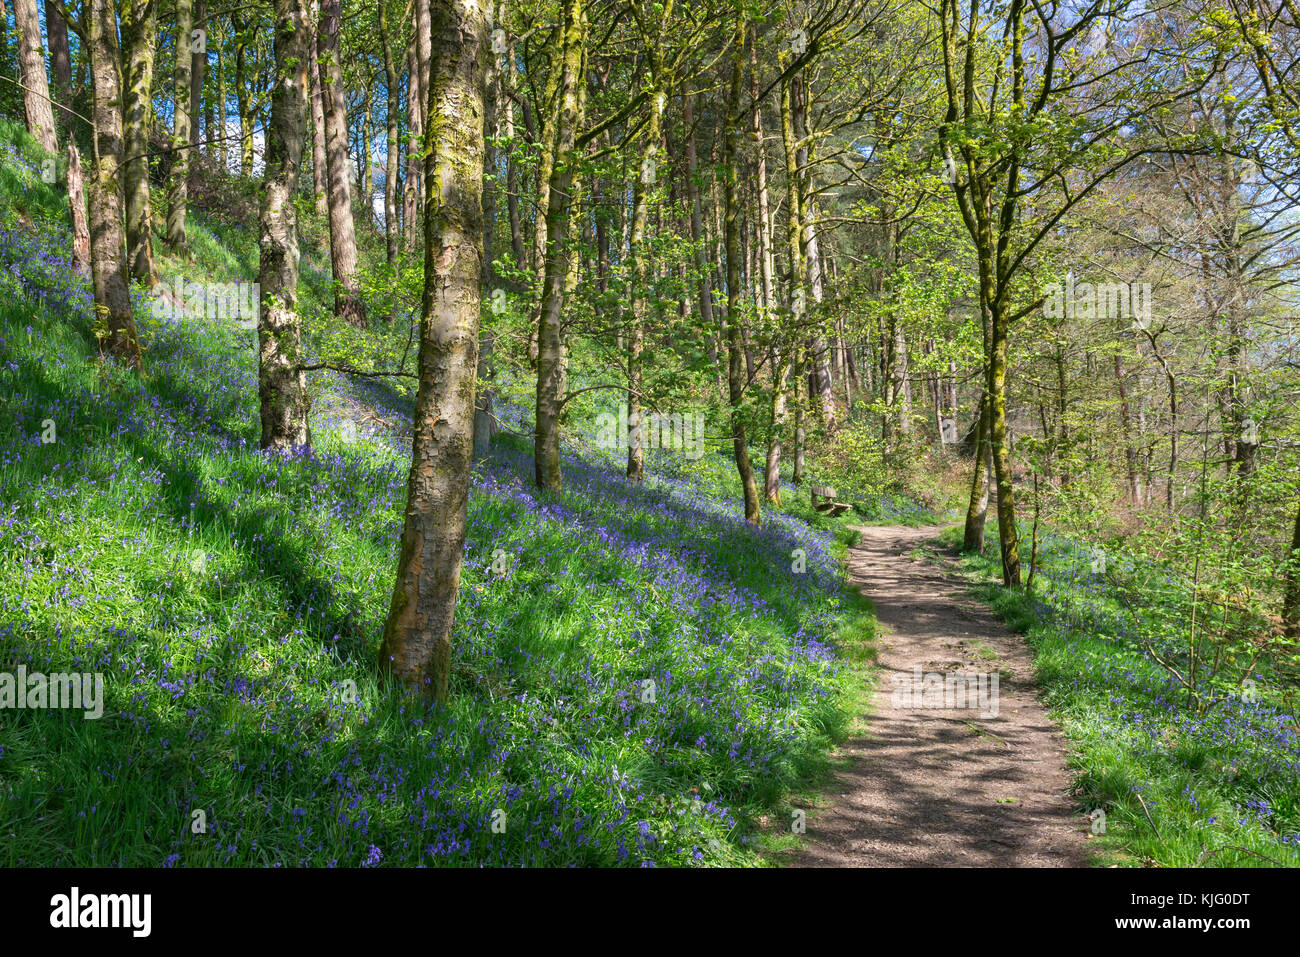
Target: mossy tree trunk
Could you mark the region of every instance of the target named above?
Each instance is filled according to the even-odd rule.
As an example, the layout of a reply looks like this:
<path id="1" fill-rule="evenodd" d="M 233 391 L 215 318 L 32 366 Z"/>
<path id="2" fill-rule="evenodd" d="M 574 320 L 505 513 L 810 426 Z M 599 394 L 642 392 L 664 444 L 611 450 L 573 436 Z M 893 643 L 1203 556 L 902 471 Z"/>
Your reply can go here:
<path id="1" fill-rule="evenodd" d="M 193 25 L 193 0 L 176 0 L 176 43 L 173 134 L 172 141 L 173 152 L 168 191 L 167 244 L 175 251 L 184 250 L 187 242 L 186 227 L 191 134 L 191 87 L 193 71 L 193 62 L 190 54 Z"/>
<path id="2" fill-rule="evenodd" d="M 985 392 L 981 392 L 975 435 L 972 476 L 963 536 L 963 551 L 980 553 L 984 545 L 989 490 L 987 478 L 989 471 L 989 458 L 988 406 Z"/>
<path id="3" fill-rule="evenodd" d="M 745 17 L 738 13 L 733 38 L 734 45 L 730 87 L 724 131 L 724 185 L 728 347 L 728 392 L 734 456 L 743 487 L 745 518 L 751 525 L 761 524 L 760 502 L 753 466 L 750 461 L 743 406 L 745 383 L 744 355 L 740 316 L 742 255 L 739 216 L 738 170 L 742 127 L 741 102 L 745 46 L 748 33 Z"/>
<path id="4" fill-rule="evenodd" d="M 984 548 L 989 493 L 988 477 L 992 469 L 987 390 L 982 387 L 978 406 L 973 453 L 974 463 L 963 538 L 963 551 L 980 553 Z M 981 303 L 980 314 L 984 356 L 988 356 L 990 331 L 987 308 Z M 983 375 L 987 380 L 987 371 Z"/>
<path id="5" fill-rule="evenodd" d="M 752 104 L 751 127 L 756 164 L 756 195 L 758 211 L 757 225 L 759 244 L 760 304 L 765 328 L 770 330 L 775 307 L 773 237 L 767 175 L 767 151 L 762 118 L 762 103 L 759 97 L 757 48 L 757 27 L 751 25 L 750 78 L 749 92 Z M 786 387 L 788 372 L 787 358 L 779 342 L 771 346 L 769 352 L 772 380 L 772 389 L 769 410 L 769 437 L 764 469 L 764 498 L 772 505 L 780 505 L 780 473 L 787 402 Z"/>
<path id="6" fill-rule="evenodd" d="M 549 64 L 538 109 L 535 187 L 535 211 L 530 252 L 533 281 L 531 310 L 537 317 L 529 331 L 528 356 L 533 367 L 537 364 L 542 321 L 541 316 L 546 287 L 547 256 L 553 252 L 549 238 L 550 209 L 552 178 L 555 169 L 558 129 L 561 123 L 563 62 L 568 34 L 560 23 L 554 30 L 548 48 Z"/>
<path id="7" fill-rule="evenodd" d="M 301 370 L 301 324 L 296 307 L 300 257 L 294 193 L 297 185 L 309 114 L 311 47 L 315 26 L 310 0 L 275 0 L 275 57 L 277 82 L 274 89 L 265 152 L 265 166 L 259 223 L 259 261 L 260 309 L 258 325 L 261 447 L 279 449 L 310 445 L 305 375 Z"/>
<path id="8" fill-rule="evenodd" d="M 988 363 L 987 396 L 989 420 L 988 429 L 997 493 L 996 500 L 1004 584 L 1010 587 L 1018 587 L 1022 584 L 1018 532 L 1016 525 L 1011 455 L 1007 437 L 1006 402 L 1007 353 L 1010 323 L 1003 306 L 996 302 L 990 312 L 990 332 L 991 350 Z"/>
<path id="9" fill-rule="evenodd" d="M 89 187 L 89 211 L 93 285 L 98 331 L 103 335 L 103 347 L 106 352 L 139 368 L 143 362 L 127 282 L 120 171 L 123 149 L 122 118 L 122 93 L 119 81 L 119 55 L 117 23 L 112 0 L 87 0 L 86 16 L 95 127 L 95 155 Z"/>
<path id="10" fill-rule="evenodd" d="M 157 24 L 157 0 L 124 0 L 121 29 L 126 89 L 123 111 L 125 157 L 123 166 L 126 231 L 129 271 L 131 278 L 150 288 L 155 282 L 156 274 L 152 245 L 152 222 L 148 130 L 153 117 L 152 90 Z"/>
<path id="11" fill-rule="evenodd" d="M 562 26 L 558 106 L 555 118 L 554 159 L 548 179 L 549 185 L 545 217 L 546 236 L 541 255 L 543 277 L 538 336 L 535 443 L 534 448 L 535 482 L 539 489 L 558 490 L 562 482 L 559 448 L 560 417 L 563 403 L 564 360 L 563 319 L 564 290 L 568 272 L 568 227 L 572 198 L 575 160 L 574 145 L 580 117 L 580 86 L 584 81 L 585 13 L 582 0 L 565 0 Z"/>
<path id="12" fill-rule="evenodd" d="M 255 121 L 253 105 L 254 95 L 253 85 L 254 79 L 253 71 L 249 67 L 249 53 L 252 25 L 242 9 L 237 6 L 231 15 L 232 26 L 236 35 L 236 48 L 234 80 L 237 118 L 240 132 L 239 143 L 240 173 L 243 178 L 251 178 L 253 169 L 253 140 Z"/>
<path id="13" fill-rule="evenodd" d="M 380 652 L 380 664 L 393 678 L 442 702 L 447 696 L 451 657 L 451 640 L 465 537 L 481 295 L 483 225 L 484 89 L 487 27 L 482 6 L 457 0 L 434 0 L 429 9 L 433 52 L 427 116 L 429 149 L 425 167 L 425 268 L 412 462 L 396 583 Z"/>

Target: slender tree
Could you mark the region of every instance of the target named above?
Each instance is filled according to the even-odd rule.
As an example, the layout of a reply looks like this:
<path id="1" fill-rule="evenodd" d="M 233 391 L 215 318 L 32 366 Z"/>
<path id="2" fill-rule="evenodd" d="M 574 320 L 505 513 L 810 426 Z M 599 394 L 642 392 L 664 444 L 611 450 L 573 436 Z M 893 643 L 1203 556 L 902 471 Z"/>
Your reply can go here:
<path id="1" fill-rule="evenodd" d="M 360 294 L 358 263 L 351 194 L 351 168 L 348 158 L 348 147 L 346 104 L 341 69 L 342 48 L 340 40 L 341 0 L 322 0 L 319 40 L 319 78 L 326 136 L 326 158 L 328 170 L 328 207 L 331 243 L 331 259 L 335 290 L 335 314 L 352 325 L 365 328 L 366 323 L 365 306 Z"/>
<path id="2" fill-rule="evenodd" d="M 191 84 L 193 76 L 193 53 L 204 45 L 200 36 L 198 43 L 191 35 L 193 31 L 193 0 L 176 0 L 176 42 L 173 132 L 172 140 L 173 154 L 168 193 L 167 242 L 174 250 L 184 250 L 187 244 L 186 228 L 188 189 L 192 135 L 191 124 Z"/>
<path id="3" fill-rule="evenodd" d="M 275 0 L 275 86 L 265 152 L 265 166 L 259 222 L 259 392 L 262 448 L 285 448 L 309 445 L 308 402 L 304 372 L 300 369 L 301 324 L 297 311 L 299 256 L 297 217 L 293 197 L 298 181 L 309 112 L 311 48 L 315 27 L 310 0 Z"/>
<path id="4" fill-rule="evenodd" d="M 324 113 L 321 93 L 319 55 L 320 38 L 319 31 L 313 41 L 311 56 L 311 105 L 312 127 L 312 163 L 314 198 L 316 211 L 322 217 L 329 216 L 329 184 L 325 142 L 326 138 Z M 317 18 L 319 23 L 319 3 L 315 3 Z"/>
<path id="5" fill-rule="evenodd" d="M 208 23 L 207 0 L 195 0 L 194 15 L 191 33 L 191 63 L 189 116 L 190 126 L 190 145 L 196 150 L 200 141 L 200 116 L 204 109 L 203 93 L 208 61 L 207 46 Z M 189 158 L 191 174 L 196 165 L 193 155 Z M 201 31 L 195 43 L 193 29 Z M 211 135 L 210 129 L 206 135 Z"/>
<path id="6" fill-rule="evenodd" d="M 585 43 L 585 12 L 582 0 L 565 0 L 563 9 L 558 106 L 556 116 L 555 159 L 548 177 L 548 200 L 545 213 L 546 236 L 541 257 L 543 277 L 537 364 L 536 427 L 534 449 L 535 483 L 540 489 L 557 490 L 562 482 L 559 448 L 560 421 L 563 399 L 564 360 L 563 319 L 564 288 L 569 266 L 567 242 L 574 176 L 576 131 L 580 120 L 579 106 Z"/>
<path id="7" fill-rule="evenodd" d="M 1004 585 L 1019 587 L 1022 580 L 1007 414 L 1009 347 L 1013 325 L 1043 304 L 1043 296 L 1022 295 L 1032 256 L 1069 213 L 1125 167 L 1155 148 L 1140 136 L 1123 134 L 1148 129 L 1145 117 L 1156 116 L 1190 92 L 1183 84 L 1166 84 L 1154 91 L 1147 89 L 1142 58 L 1102 60 L 1100 54 L 1080 56 L 1076 47 L 1103 15 L 1122 16 L 1132 0 L 1117 0 L 1117 7 L 1105 12 L 1096 4 L 1077 10 L 1048 9 L 1029 0 L 1014 0 L 992 9 L 943 0 L 939 12 L 946 110 L 938 131 L 948 179 L 976 254 L 979 304 L 989 317 L 984 366 L 987 409 L 986 432 L 992 455 Z M 1111 106 L 1102 112 L 1093 107 L 1094 97 Z M 995 64 L 996 77 L 985 76 L 988 60 Z"/>
<path id="8" fill-rule="evenodd" d="M 481 295 L 483 224 L 484 87 L 486 60 L 486 15 L 478 0 L 433 0 L 430 7 L 432 54 L 427 116 L 429 149 L 425 167 L 425 274 L 418 364 L 420 377 L 415 410 L 412 462 L 396 583 L 380 651 L 380 666 L 406 686 L 446 700 L 450 670 L 451 640 L 465 539 Z"/>
<path id="9" fill-rule="evenodd" d="M 69 45 L 68 26 L 59 3 L 45 0 L 46 25 L 50 55 L 50 69 L 54 92 L 55 119 L 64 131 L 65 139 L 72 135 L 74 118 L 70 110 L 73 92 L 71 59 Z"/>
<path id="10" fill-rule="evenodd" d="M 88 53 L 93 84 L 93 117 L 95 132 L 95 158 L 89 188 L 89 199 L 92 270 L 97 330 L 108 353 L 140 368 L 142 359 L 127 281 L 120 175 L 123 147 L 118 31 L 112 0 L 87 0 L 86 8 Z"/>
<path id="11" fill-rule="evenodd" d="M 745 382 L 740 314 L 741 278 L 738 171 L 743 119 L 741 109 L 745 47 L 748 29 L 744 13 L 737 11 L 733 42 L 730 90 L 727 102 L 724 132 L 724 181 L 728 351 L 728 392 L 734 455 L 742 484 L 746 520 L 755 526 L 761 523 L 760 501 L 753 466 L 750 460 L 743 408 Z"/>
<path id="12" fill-rule="evenodd" d="M 390 25 L 390 6 L 394 0 L 381 0 L 379 10 L 380 43 L 384 69 L 386 97 L 386 148 L 384 168 L 384 229 L 386 262 L 391 266 L 396 262 L 398 251 L 397 193 L 399 99 L 398 77 L 393 50 L 394 45 Z"/>
<path id="13" fill-rule="evenodd" d="M 69 136 L 67 146 L 67 164 L 66 178 L 70 221 L 72 229 L 73 251 L 72 265 L 75 271 L 81 276 L 90 276 L 92 260 L 89 223 L 87 218 L 85 189 L 80 154 L 75 137 Z"/>
<path id="14" fill-rule="evenodd" d="M 502 111 L 510 107 L 501 98 L 499 59 L 496 53 L 496 38 L 485 53 L 484 111 L 485 116 L 484 167 L 482 202 L 483 214 L 482 286 L 486 289 L 496 289 L 496 271 L 494 267 L 494 240 L 498 194 L 499 151 L 497 147 L 502 131 Z M 473 430 L 473 447 L 476 458 L 485 455 L 496 432 L 492 379 L 494 372 L 492 357 L 495 342 L 493 330 L 481 322 L 476 372 L 477 382 Z M 488 26 L 500 23 L 504 20 L 504 3 L 488 0 Z"/>
<path id="15" fill-rule="evenodd" d="M 152 220 L 149 169 L 149 127 L 153 119 L 152 90 L 156 37 L 157 0 L 123 0 L 121 25 L 123 66 L 125 84 L 123 108 L 124 140 L 123 181 L 129 270 L 131 278 L 147 286 L 154 285 L 156 275 L 152 244 Z"/>
<path id="16" fill-rule="evenodd" d="M 658 181 L 659 152 L 664 112 L 668 97 L 667 87 L 668 77 L 664 67 L 665 27 L 673 18 L 674 0 L 665 0 L 661 3 L 643 2 L 638 12 L 642 41 L 649 63 L 649 91 L 650 103 L 633 188 L 633 208 L 629 243 L 630 279 L 626 359 L 628 382 L 627 401 L 629 436 L 626 475 L 635 482 L 643 481 L 645 437 L 645 427 L 642 421 L 642 351 L 644 347 L 651 265 L 647 242 L 649 205 Z"/>
<path id="17" fill-rule="evenodd" d="M 1285 634 L 1290 638 L 1300 638 L 1300 506 L 1298 506 L 1286 566 L 1283 602 L 1282 603 L 1282 616 Z"/>
<path id="18" fill-rule="evenodd" d="M 413 0 L 412 31 L 407 53 L 407 100 L 408 134 L 406 142 L 407 171 L 403 203 L 404 245 L 408 252 L 415 248 L 420 234 L 419 230 L 422 195 L 421 184 L 423 157 L 425 85 L 423 74 L 427 65 L 427 55 L 421 60 L 421 38 L 427 34 L 428 0 Z"/>
<path id="19" fill-rule="evenodd" d="M 58 148 L 51 102 L 39 16 L 36 0 L 14 0 L 14 17 L 19 39 L 19 66 L 28 131 L 49 154 L 57 156 Z"/>

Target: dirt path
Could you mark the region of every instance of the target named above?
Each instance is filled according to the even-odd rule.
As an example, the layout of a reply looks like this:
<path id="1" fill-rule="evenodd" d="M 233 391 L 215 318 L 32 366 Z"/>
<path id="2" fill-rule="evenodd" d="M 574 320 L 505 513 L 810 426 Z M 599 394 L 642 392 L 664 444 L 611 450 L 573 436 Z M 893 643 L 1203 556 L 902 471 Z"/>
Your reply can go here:
<path id="1" fill-rule="evenodd" d="M 938 528 L 867 527 L 849 557 L 850 579 L 875 603 L 880 626 L 879 683 L 864 734 L 845 743 L 838 754 L 849 763 L 827 795 L 830 806 L 809 815 L 805 839 L 794 866 L 1084 866 L 1087 824 L 1066 793 L 1065 749 L 1062 737 L 1037 698 L 1029 649 L 989 611 L 966 594 L 965 582 L 934 563 L 911 557 L 920 545 L 934 542 Z M 998 673 L 996 718 L 990 697 L 985 708 L 893 707 L 896 691 L 910 687 L 917 666 L 925 673 Z"/>

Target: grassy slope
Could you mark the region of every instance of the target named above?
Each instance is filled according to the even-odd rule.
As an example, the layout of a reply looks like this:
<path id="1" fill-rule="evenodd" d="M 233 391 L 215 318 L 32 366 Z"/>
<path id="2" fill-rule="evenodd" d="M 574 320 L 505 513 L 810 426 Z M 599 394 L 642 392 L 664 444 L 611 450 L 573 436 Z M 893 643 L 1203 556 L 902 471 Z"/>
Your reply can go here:
<path id="1" fill-rule="evenodd" d="M 1199 717 L 1187 708 L 1186 695 L 1161 668 L 1141 651 L 1138 635 L 1145 635 L 1168 659 L 1178 655 L 1173 636 L 1161 636 L 1158 611 L 1175 596 L 1162 594 L 1159 568 L 1134 569 L 1129 559 L 1115 558 L 1129 582 L 1142 581 L 1140 601 L 1120 594 L 1110 579 L 1090 572 L 1091 549 L 1054 535 L 1042 541 L 1033 595 L 1004 589 L 993 581 L 1000 574 L 995 542 L 989 541 L 984 555 L 965 559 L 966 568 L 978 579 L 977 593 L 1026 637 L 1035 655 L 1038 678 L 1047 702 L 1071 741 L 1077 798 L 1084 808 L 1105 811 L 1105 834 L 1096 837 L 1099 861 L 1134 865 L 1185 866 L 1300 866 L 1300 739 L 1295 718 L 1263 680 L 1255 700 L 1243 700 L 1242 694 L 1224 693 Z M 949 545 L 960 545 L 960 528 L 948 534 Z"/>
<path id="2" fill-rule="evenodd" d="M 67 239 L 59 195 L 36 179 L 30 143 L 6 122 L 0 132 L 10 154 L 0 171 L 0 420 L 0 669 L 103 672 L 107 713 L 96 722 L 69 711 L 0 710 L 0 816 L 7 832 L 0 858 L 7 865 L 592 864 L 759 863 L 756 820 L 824 766 L 826 750 L 847 724 L 852 682 L 872 622 L 862 603 L 843 593 L 837 563 L 848 524 L 771 512 L 761 532 L 741 520 L 736 486 L 721 456 L 633 488 L 594 453 L 568 459 L 565 491 L 542 496 L 530 487 L 531 462 L 508 436 L 475 472 L 455 643 L 454 699 L 444 711 L 407 701 L 376 686 L 373 661 L 389 597 L 407 475 L 399 435 L 345 442 L 336 413 L 374 396 L 331 375 L 316 378 L 315 452 L 280 458 L 256 450 L 256 374 L 245 333 L 197 321 L 141 320 L 148 370 L 143 380 L 95 360 L 85 288 L 67 278 Z M 196 222 L 194 275 L 222 282 L 252 278 L 251 237 Z M 403 397 L 389 395 L 384 418 L 400 419 Z M 793 549 L 806 550 L 807 572 L 791 572 Z M 46 419 L 55 423 L 56 442 L 40 442 Z"/>

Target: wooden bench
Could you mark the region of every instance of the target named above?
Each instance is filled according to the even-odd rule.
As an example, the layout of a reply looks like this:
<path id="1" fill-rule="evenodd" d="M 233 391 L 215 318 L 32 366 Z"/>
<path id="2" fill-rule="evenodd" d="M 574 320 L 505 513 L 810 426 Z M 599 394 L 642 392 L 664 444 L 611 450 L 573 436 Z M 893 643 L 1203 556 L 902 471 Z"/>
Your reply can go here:
<path id="1" fill-rule="evenodd" d="M 810 501 L 816 511 L 834 517 L 846 511 L 851 507 L 850 503 L 836 501 L 837 493 L 835 489 L 828 487 L 813 484 L 810 488 Z M 824 500 L 819 503 L 818 498 Z"/>

